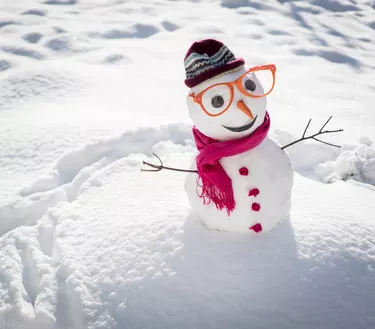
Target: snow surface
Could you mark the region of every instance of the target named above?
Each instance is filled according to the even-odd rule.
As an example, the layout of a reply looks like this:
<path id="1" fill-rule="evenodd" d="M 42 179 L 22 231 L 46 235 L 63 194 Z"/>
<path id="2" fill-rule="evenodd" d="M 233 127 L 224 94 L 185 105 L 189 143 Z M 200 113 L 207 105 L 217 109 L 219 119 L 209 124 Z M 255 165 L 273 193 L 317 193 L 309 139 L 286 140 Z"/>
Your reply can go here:
<path id="1" fill-rule="evenodd" d="M 375 326 L 375 118 L 374 111 L 375 27 L 374 2 L 370 0 L 311 0 L 289 1 L 233 0 L 184 1 L 52 0 L 2 0 L 0 7 L 0 328 L 14 329 L 31 328 L 271 328 L 371 328 Z M 184 84 L 183 56 L 192 42 L 207 37 L 220 39 L 238 56 L 244 57 L 248 66 L 275 62 L 278 70 L 276 86 L 267 103 L 272 120 L 271 136 L 284 145 L 300 137 L 308 120 L 313 118 L 308 132 L 316 132 L 332 114 L 329 129 L 343 128 L 345 132 L 324 136 L 325 141 L 342 145 L 339 149 L 315 142 L 302 142 L 287 149 L 295 168 L 291 220 L 264 234 L 235 234 L 207 230 L 193 215 L 183 188 L 185 175 L 173 172 L 141 173 L 142 160 L 155 161 L 151 153 L 155 152 L 169 165 L 188 169 L 194 148 L 191 138 L 191 124 L 184 101 L 188 90 Z"/>

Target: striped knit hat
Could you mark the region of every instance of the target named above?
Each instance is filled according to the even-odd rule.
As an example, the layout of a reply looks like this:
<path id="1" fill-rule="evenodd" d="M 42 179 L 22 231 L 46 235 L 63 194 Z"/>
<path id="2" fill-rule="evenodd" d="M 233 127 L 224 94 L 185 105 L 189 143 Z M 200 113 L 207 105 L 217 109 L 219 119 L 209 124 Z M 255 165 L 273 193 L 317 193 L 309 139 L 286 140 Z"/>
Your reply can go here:
<path id="1" fill-rule="evenodd" d="M 222 42 L 212 39 L 206 39 L 193 43 L 187 52 L 184 60 L 184 64 L 186 73 L 185 85 L 191 88 L 206 80 L 223 73 L 234 69 L 244 65 L 245 61 L 241 58 L 236 59 L 234 55 Z"/>

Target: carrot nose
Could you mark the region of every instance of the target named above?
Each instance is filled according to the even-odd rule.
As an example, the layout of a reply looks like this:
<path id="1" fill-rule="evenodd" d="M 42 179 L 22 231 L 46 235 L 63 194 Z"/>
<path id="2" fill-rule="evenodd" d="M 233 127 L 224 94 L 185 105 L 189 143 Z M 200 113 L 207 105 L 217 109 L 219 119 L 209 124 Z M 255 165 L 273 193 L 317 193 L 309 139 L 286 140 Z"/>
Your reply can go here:
<path id="1" fill-rule="evenodd" d="M 252 119 L 254 119 L 253 115 L 251 111 L 247 106 L 241 99 L 239 102 L 238 100 L 237 106 L 239 109 L 249 117 Z"/>

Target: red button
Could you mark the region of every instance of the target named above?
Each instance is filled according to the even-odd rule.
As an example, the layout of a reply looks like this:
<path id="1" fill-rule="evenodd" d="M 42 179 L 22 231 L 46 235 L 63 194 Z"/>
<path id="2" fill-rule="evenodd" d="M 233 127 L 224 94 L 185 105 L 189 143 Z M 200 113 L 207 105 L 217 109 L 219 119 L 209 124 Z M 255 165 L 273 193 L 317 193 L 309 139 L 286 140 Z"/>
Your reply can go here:
<path id="1" fill-rule="evenodd" d="M 259 189 L 255 188 L 254 188 L 250 190 L 248 196 L 252 196 L 256 197 L 260 192 L 259 193 Z"/>
<path id="2" fill-rule="evenodd" d="M 261 208 L 260 204 L 257 203 L 253 203 L 252 206 L 252 210 L 258 212 Z"/>
<path id="3" fill-rule="evenodd" d="M 249 174 L 249 170 L 245 167 L 243 167 L 239 169 L 239 171 L 240 175 L 245 176 L 247 176 Z"/>
<path id="4" fill-rule="evenodd" d="M 262 230 L 262 225 L 259 223 L 258 223 L 254 225 L 249 228 L 249 230 L 253 230 L 257 233 L 261 232 Z"/>

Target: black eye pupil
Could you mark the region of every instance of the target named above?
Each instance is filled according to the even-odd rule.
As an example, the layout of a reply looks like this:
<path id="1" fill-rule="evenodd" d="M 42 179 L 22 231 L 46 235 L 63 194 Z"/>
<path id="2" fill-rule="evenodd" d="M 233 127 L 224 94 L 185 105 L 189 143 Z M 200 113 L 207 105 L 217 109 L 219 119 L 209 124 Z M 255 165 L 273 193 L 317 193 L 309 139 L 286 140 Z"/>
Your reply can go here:
<path id="1" fill-rule="evenodd" d="M 249 79 L 247 80 L 246 80 L 245 84 L 245 88 L 250 91 L 255 91 L 256 87 L 256 86 L 255 82 Z"/>
<path id="2" fill-rule="evenodd" d="M 213 107 L 218 108 L 222 107 L 224 104 L 224 100 L 222 96 L 218 95 L 215 96 L 211 99 L 211 103 Z"/>

